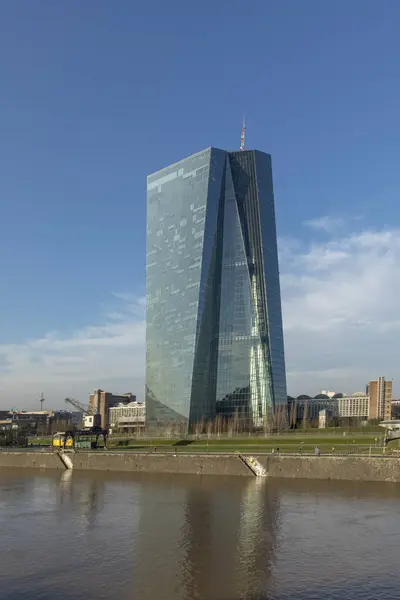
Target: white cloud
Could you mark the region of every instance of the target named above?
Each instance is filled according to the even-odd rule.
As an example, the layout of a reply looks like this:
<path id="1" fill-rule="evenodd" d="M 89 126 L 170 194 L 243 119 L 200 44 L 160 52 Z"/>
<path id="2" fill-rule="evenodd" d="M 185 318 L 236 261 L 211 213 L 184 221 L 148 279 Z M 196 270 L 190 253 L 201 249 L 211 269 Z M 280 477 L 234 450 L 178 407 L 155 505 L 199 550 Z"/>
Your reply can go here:
<path id="1" fill-rule="evenodd" d="M 400 292 L 400 274 L 396 266 L 400 263 L 400 228 L 380 231 L 371 230 L 328 238 L 325 242 L 306 245 L 295 239 L 280 239 L 281 280 L 284 318 L 285 342 L 289 394 L 315 393 L 323 389 L 351 392 L 363 389 L 368 379 L 383 375 L 396 380 L 398 373 L 397 349 L 400 326 L 398 303 Z M 50 332 L 37 339 L 27 340 L 23 343 L 0 345 L 0 409 L 13 405 L 30 407 L 37 406 L 40 392 L 44 391 L 48 406 L 62 406 L 64 396 L 71 395 L 85 402 L 91 389 L 98 387 L 118 391 L 131 391 L 143 398 L 145 349 L 144 298 L 119 293 L 113 295 L 113 310 L 104 310 L 104 323 L 91 325 L 67 335 L 62 332 Z"/>
<path id="2" fill-rule="evenodd" d="M 321 217 L 316 218 L 304 221 L 303 225 L 317 230 L 321 230 L 329 233 L 333 233 L 344 225 L 344 220 L 339 217 L 334 218 L 334 217 L 326 215 Z"/>
<path id="3" fill-rule="evenodd" d="M 347 231 L 349 226 L 360 225 L 360 222 L 364 219 L 364 215 L 346 216 L 339 216 L 325 215 L 320 217 L 303 221 L 302 225 L 311 229 L 331 235 L 336 234 L 342 234 Z"/>
<path id="4" fill-rule="evenodd" d="M 282 289 L 286 355 L 289 393 L 316 393 L 322 388 L 350 392 L 364 389 L 367 380 L 378 376 L 397 377 L 397 340 L 400 329 L 400 316 L 398 308 L 398 299 L 400 292 L 400 275 L 397 268 L 400 258 L 400 229 L 381 231 L 365 231 L 335 238 L 323 243 L 315 244 L 293 251 L 284 244 L 281 254 Z"/>
<path id="5" fill-rule="evenodd" d="M 7 408 L 13 405 L 39 406 L 38 399 L 41 391 L 43 391 L 50 407 L 62 407 L 65 396 L 72 395 L 85 402 L 90 391 L 97 387 L 123 392 L 130 391 L 137 393 L 138 397 L 143 397 L 144 350 L 145 329 L 144 316 L 144 299 L 132 295 L 114 294 L 118 301 L 118 307 L 106 315 L 104 324 L 91 325 L 67 335 L 57 332 L 51 332 L 38 339 L 28 340 L 20 344 L 0 345 L 0 407 Z"/>

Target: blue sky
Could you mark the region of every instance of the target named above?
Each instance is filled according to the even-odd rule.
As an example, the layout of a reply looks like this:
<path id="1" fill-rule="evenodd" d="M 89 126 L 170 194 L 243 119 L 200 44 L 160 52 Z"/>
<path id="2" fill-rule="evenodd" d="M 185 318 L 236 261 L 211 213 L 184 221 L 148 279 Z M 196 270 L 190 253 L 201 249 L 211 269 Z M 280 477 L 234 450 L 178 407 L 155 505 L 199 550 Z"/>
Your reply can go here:
<path id="1" fill-rule="evenodd" d="M 396 300 L 400 285 L 396 259 L 400 259 L 399 80 L 400 63 L 399 0 L 342 0 L 216 1 L 205 0 L 200 4 L 180 0 L 139 2 L 99 0 L 23 0 L 0 3 L 0 70 L 1 92 L 0 131 L 0 407 L 15 405 L 35 406 L 42 390 L 51 406 L 61 406 L 64 396 L 74 394 L 84 401 L 95 386 L 142 394 L 143 381 L 145 240 L 145 175 L 210 145 L 228 149 L 238 148 L 243 112 L 247 119 L 247 145 L 272 153 L 280 253 L 289 393 L 317 392 L 322 386 L 351 392 L 364 387 L 366 379 L 383 374 L 396 380 L 398 368 L 396 359 L 398 319 Z"/>

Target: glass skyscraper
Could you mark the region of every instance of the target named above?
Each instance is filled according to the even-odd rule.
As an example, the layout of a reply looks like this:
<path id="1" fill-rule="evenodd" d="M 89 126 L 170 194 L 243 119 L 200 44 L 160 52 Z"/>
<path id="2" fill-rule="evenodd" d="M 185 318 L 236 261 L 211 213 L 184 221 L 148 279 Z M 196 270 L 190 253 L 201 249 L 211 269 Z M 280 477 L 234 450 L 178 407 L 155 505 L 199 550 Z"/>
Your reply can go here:
<path id="1" fill-rule="evenodd" d="M 279 275 L 271 162 L 271 156 L 256 150 L 228 152 L 213 148 L 208 148 L 149 176 L 147 182 L 146 343 L 146 406 L 148 426 L 180 423 L 189 428 L 216 418 L 237 419 L 241 428 L 260 429 L 276 413 L 279 406 L 285 410 L 287 399 Z"/>

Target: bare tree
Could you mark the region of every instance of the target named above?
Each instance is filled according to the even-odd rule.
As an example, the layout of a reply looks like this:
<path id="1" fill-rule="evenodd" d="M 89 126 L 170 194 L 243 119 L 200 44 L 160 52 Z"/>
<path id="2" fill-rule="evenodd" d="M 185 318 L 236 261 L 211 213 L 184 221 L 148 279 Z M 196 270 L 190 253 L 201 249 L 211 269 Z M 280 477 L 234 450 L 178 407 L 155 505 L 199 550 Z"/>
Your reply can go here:
<path id="1" fill-rule="evenodd" d="M 233 429 L 234 435 L 236 435 L 238 434 L 239 424 L 239 416 L 238 407 L 236 407 L 235 410 L 233 420 Z"/>
<path id="2" fill-rule="evenodd" d="M 308 403 L 309 402 L 305 401 L 303 411 L 303 429 L 305 429 L 307 428 L 308 412 Z"/>
<path id="3" fill-rule="evenodd" d="M 297 420 L 296 418 L 297 416 L 297 404 L 295 399 L 294 399 L 291 404 L 290 415 L 290 422 L 289 424 L 291 428 L 294 428 L 296 424 Z"/>
<path id="4" fill-rule="evenodd" d="M 266 414 L 263 419 L 263 428 L 264 436 L 267 437 L 269 436 L 271 430 L 270 421 L 268 414 Z"/>
<path id="5" fill-rule="evenodd" d="M 222 436 L 221 435 L 222 427 L 222 419 L 221 415 L 217 415 L 216 420 L 216 432 L 218 437 Z"/>
<path id="6" fill-rule="evenodd" d="M 171 424 L 167 424 L 165 428 L 165 434 L 168 439 L 170 439 L 172 437 L 173 431 L 173 425 Z"/>
<path id="7" fill-rule="evenodd" d="M 234 424 L 234 417 L 232 417 L 228 419 L 227 424 L 227 431 L 228 437 L 232 437 L 233 436 Z"/>
<path id="8" fill-rule="evenodd" d="M 204 430 L 204 417 L 202 416 L 200 420 L 199 427 L 199 437 L 203 434 Z"/>

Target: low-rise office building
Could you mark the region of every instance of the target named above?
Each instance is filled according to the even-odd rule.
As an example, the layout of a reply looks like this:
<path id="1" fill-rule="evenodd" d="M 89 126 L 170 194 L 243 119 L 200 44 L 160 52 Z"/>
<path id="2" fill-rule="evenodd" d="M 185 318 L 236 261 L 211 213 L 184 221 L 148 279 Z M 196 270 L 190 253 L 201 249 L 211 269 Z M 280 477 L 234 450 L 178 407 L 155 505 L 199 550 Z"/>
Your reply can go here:
<path id="1" fill-rule="evenodd" d="M 343 393 L 339 393 L 334 396 L 338 403 L 338 416 L 341 418 L 352 418 L 369 419 L 369 396 L 362 392 L 356 392 L 349 396 Z"/>
<path id="2" fill-rule="evenodd" d="M 394 400 L 392 400 L 391 412 L 393 420 L 394 419 L 400 419 L 400 400 L 398 399 Z"/>
<path id="3" fill-rule="evenodd" d="M 41 434 L 47 434 L 50 420 L 52 415 L 52 411 L 45 411 L 41 410 L 39 411 L 11 410 L 9 414 L 14 424 L 18 425 L 19 428 L 25 428 L 30 430 L 34 433 Z"/>
<path id="4" fill-rule="evenodd" d="M 58 431 L 63 431 L 78 428 L 82 425 L 82 413 L 78 411 L 55 410 L 52 414 L 49 420 L 49 433 L 54 433 Z"/>
<path id="5" fill-rule="evenodd" d="M 109 425 L 112 430 L 115 431 L 130 433 L 142 433 L 145 428 L 146 407 L 144 403 L 135 402 L 131 402 L 127 404 L 122 403 L 109 409 Z"/>
<path id="6" fill-rule="evenodd" d="M 288 402 L 289 424 L 291 428 L 302 422 L 306 422 L 318 424 L 320 412 L 324 410 L 333 418 L 337 416 L 338 406 L 337 399 L 330 397 L 326 393 L 321 393 L 314 397 L 304 394 L 297 396 L 296 398 L 288 396 Z"/>

